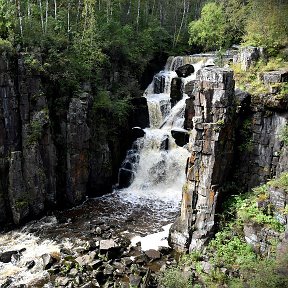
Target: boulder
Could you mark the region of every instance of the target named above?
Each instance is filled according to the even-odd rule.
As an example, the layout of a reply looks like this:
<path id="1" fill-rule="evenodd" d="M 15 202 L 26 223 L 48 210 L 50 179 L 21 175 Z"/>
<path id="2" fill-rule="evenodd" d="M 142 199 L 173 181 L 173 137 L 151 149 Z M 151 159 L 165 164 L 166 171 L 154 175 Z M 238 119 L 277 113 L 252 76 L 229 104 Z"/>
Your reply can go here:
<path id="1" fill-rule="evenodd" d="M 142 128 L 138 127 L 133 127 L 132 130 L 132 140 L 135 141 L 137 139 L 145 136 L 145 132 Z"/>
<path id="2" fill-rule="evenodd" d="M 195 70 L 193 65 L 189 64 L 185 64 L 187 65 L 184 65 L 176 69 L 175 72 L 176 72 L 178 77 L 182 77 L 185 78 L 192 74 Z"/>
<path id="3" fill-rule="evenodd" d="M 182 82 L 181 78 L 173 78 L 171 84 L 171 90 L 170 95 L 171 103 L 171 107 L 173 107 L 176 103 L 182 99 Z"/>
<path id="4" fill-rule="evenodd" d="M 100 250 L 101 252 L 105 252 L 112 249 L 119 248 L 119 247 L 116 242 L 112 239 L 107 239 L 109 240 L 101 240 L 100 243 Z"/>
<path id="5" fill-rule="evenodd" d="M 140 283 L 141 283 L 142 277 L 137 275 L 132 274 L 129 276 L 130 286 L 133 287 L 139 287 Z"/>
<path id="6" fill-rule="evenodd" d="M 0 262 L 7 263 L 11 262 L 12 256 L 16 254 L 17 256 L 18 251 L 14 251 L 14 250 L 12 251 L 8 251 L 0 254 Z"/>
<path id="7" fill-rule="evenodd" d="M 144 252 L 147 257 L 152 260 L 160 259 L 161 257 L 161 253 L 158 251 L 154 249 L 150 249 Z"/>

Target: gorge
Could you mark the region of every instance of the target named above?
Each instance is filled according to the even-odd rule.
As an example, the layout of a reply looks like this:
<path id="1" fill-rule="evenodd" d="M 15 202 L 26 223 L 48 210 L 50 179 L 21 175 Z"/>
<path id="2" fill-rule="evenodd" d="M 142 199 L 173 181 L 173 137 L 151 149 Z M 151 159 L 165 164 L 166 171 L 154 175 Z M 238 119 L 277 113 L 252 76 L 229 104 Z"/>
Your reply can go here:
<path id="1" fill-rule="evenodd" d="M 236 88 L 232 69 L 215 67 L 210 55 L 180 56 L 169 58 L 164 70 L 156 74 L 142 97 L 131 100 L 135 108 L 130 116 L 129 128 L 115 141 L 109 141 L 95 132 L 93 119 L 91 87 L 83 83 L 83 92 L 69 100 L 67 113 L 53 110 L 53 100 L 46 98 L 40 76 L 23 59 L 28 55 L 20 54 L 16 65 L 6 54 L 1 57 L 1 124 L 0 128 L 1 150 L 0 222 L 3 228 L 9 223 L 22 224 L 49 211 L 48 215 L 40 220 L 31 222 L 17 230 L 0 235 L 1 253 L 12 251 L 10 261 L 0 263 L 2 272 L 1 285 L 15 285 L 26 284 L 30 287 L 47 287 L 73 285 L 77 287 L 96 279 L 102 286 L 106 283 L 131 283 L 134 273 L 125 271 L 115 273 L 118 261 L 131 256 L 140 271 L 142 254 L 138 251 L 135 257 L 136 242 L 140 240 L 144 250 L 145 240 L 137 237 L 133 247 L 121 242 L 125 239 L 159 232 L 164 225 L 166 233 L 159 237 L 167 238 L 169 226 L 176 219 L 182 194 L 181 214 L 170 229 L 169 243 L 176 250 L 189 252 L 202 248 L 215 232 L 217 221 L 215 213 L 222 210 L 220 203 L 237 191 L 231 191 L 229 183 L 240 190 L 246 191 L 286 171 L 288 167 L 288 149 L 281 138 L 281 132 L 287 124 L 288 114 L 288 102 L 287 95 L 281 98 L 275 93 L 255 97 Z M 287 81 L 287 70 L 263 75 L 267 85 Z M 192 64 L 195 71 L 185 77 L 179 77 L 175 71 L 187 64 Z M 117 182 L 115 174 L 120 166 L 118 184 L 112 194 L 86 200 L 86 196 L 98 196 L 112 190 L 112 185 Z M 67 273 L 75 269 L 68 280 L 56 271 L 71 262 Z M 243 49 L 238 57 L 244 66 L 251 54 Z M 51 212 L 64 203 L 78 207 L 65 211 Z M 107 255 L 122 246 L 126 248 L 116 257 Z M 137 274 L 142 284 L 150 268 Z M 73 279 L 73 273 L 83 278 L 77 285 Z M 81 266 L 85 270 L 86 276 L 81 275 Z M 26 265 L 35 261 L 31 269 Z M 227 57 L 234 58 L 238 51 Z M 146 249 L 156 248 L 154 243 Z M 17 79 L 12 77 L 17 69 Z M 35 53 L 34 58 L 42 61 Z M 162 241 L 159 245 L 167 245 Z M 187 157 L 186 176 L 185 167 Z"/>

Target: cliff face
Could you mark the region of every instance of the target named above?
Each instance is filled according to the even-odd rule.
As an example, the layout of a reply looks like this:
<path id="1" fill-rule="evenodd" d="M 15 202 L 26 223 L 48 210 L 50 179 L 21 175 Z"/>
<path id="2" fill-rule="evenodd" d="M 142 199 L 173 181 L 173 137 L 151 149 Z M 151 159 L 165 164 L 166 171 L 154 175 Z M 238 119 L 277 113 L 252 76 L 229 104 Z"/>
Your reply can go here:
<path id="1" fill-rule="evenodd" d="M 215 227 L 215 213 L 221 206 L 222 200 L 240 191 L 244 192 L 278 175 L 288 169 L 288 159 L 287 148 L 281 139 L 281 133 L 288 121 L 288 96 L 281 97 L 275 94 L 253 96 L 239 90 L 234 90 L 233 71 L 212 67 L 208 67 L 199 71 L 195 81 L 186 84 L 185 91 L 190 97 L 187 101 L 185 117 L 185 128 L 190 130 L 190 142 L 191 156 L 187 161 L 186 175 L 187 179 L 183 187 L 182 198 L 181 214 L 170 230 L 170 244 L 175 248 L 182 251 L 201 249 L 210 237 Z"/>
<path id="2" fill-rule="evenodd" d="M 47 89 L 53 90 L 49 83 L 44 82 L 40 70 L 42 60 L 39 53 L 30 54 L 22 53 L 14 56 L 2 54 L 0 58 L 0 196 L 0 229 L 10 223 L 18 224 L 29 218 L 38 216 L 45 211 L 59 207 L 67 207 L 79 204 L 89 195 L 99 195 L 112 191 L 112 186 L 117 180 L 117 172 L 126 150 L 130 143 L 129 127 L 125 127 L 128 132 L 116 135 L 115 143 L 110 143 L 108 139 L 108 132 L 100 137 L 98 129 L 99 123 L 93 121 L 92 112 L 93 95 L 89 84 L 84 85 L 81 93 L 68 99 L 55 99 L 48 96 Z M 55 104 L 57 100 L 65 101 L 65 107 L 60 112 Z M 145 112 L 145 102 L 143 108 Z"/>

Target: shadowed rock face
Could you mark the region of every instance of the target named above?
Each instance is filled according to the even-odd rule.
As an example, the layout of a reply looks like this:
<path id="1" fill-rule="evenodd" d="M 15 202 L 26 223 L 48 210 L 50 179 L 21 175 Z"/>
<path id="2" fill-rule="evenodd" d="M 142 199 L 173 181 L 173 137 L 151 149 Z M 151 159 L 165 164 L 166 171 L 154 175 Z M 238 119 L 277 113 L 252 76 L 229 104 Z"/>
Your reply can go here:
<path id="1" fill-rule="evenodd" d="M 125 152 L 131 144 L 133 139 L 131 129 L 134 126 L 146 127 L 149 120 L 147 101 L 143 97 L 135 98 L 131 101 L 131 105 L 136 107 L 130 115 L 131 126 L 123 128 L 124 133 L 119 133 L 114 142 L 108 140 L 108 132 L 104 131 L 99 137 L 99 123 L 92 121 L 92 103 L 93 97 L 89 83 L 83 84 L 82 91 L 69 99 L 64 96 L 59 96 L 47 79 L 43 80 L 43 75 L 38 71 L 30 67 L 26 59 L 31 57 L 42 64 L 41 53 L 20 53 L 12 56 L 1 54 L 0 59 L 0 201 L 0 230 L 9 224 L 20 224 L 49 210 L 55 209 L 57 206 L 61 208 L 74 206 L 82 203 L 88 194 L 99 195 L 112 191 L 112 185 L 117 181 L 116 174 Z M 56 100 L 61 100 L 59 104 Z"/>

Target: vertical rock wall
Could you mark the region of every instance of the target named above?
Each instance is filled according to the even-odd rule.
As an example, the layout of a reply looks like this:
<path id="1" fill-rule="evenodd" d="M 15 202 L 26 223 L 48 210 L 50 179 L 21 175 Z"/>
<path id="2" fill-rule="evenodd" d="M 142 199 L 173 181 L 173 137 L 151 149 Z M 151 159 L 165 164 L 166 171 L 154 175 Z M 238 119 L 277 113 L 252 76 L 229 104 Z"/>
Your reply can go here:
<path id="1" fill-rule="evenodd" d="M 112 139 L 109 129 L 104 129 L 102 124 L 104 117 L 93 119 L 93 100 L 94 96 L 90 83 L 84 83 L 81 92 L 71 95 L 61 95 L 45 76 L 41 55 L 38 51 L 31 53 L 21 53 L 9 56 L 4 53 L 0 55 L 0 230 L 10 224 L 20 224 L 51 209 L 75 206 L 83 202 L 87 195 L 97 196 L 112 191 L 112 186 L 117 180 L 117 172 L 120 165 L 130 144 L 129 129 L 136 125 L 147 127 L 148 115 L 146 98 L 141 99 L 140 104 L 135 100 L 135 113 L 131 113 L 131 127 L 124 127 L 122 131 L 118 133 L 114 130 Z"/>
<path id="2" fill-rule="evenodd" d="M 252 95 L 238 90 L 234 91 L 233 71 L 213 67 L 200 70 L 195 81 L 190 82 L 185 86 L 185 91 L 190 97 L 186 102 L 185 121 L 184 126 L 191 132 L 190 141 L 191 156 L 187 161 L 186 175 L 187 179 L 183 187 L 182 196 L 181 214 L 171 228 L 169 240 L 171 245 L 178 250 L 184 251 L 197 249 L 201 249 L 212 234 L 215 223 L 215 209 L 221 206 L 221 202 L 232 194 L 239 192 L 245 192 L 288 170 L 288 148 L 281 139 L 281 134 L 285 125 L 288 125 L 288 95 L 280 96 L 276 94 Z M 229 186 L 234 188 L 229 190 Z"/>
<path id="3" fill-rule="evenodd" d="M 219 68 L 204 68 L 198 72 L 190 98 L 194 100 L 192 106 L 190 102 L 189 108 L 193 106 L 194 113 L 193 121 L 190 139 L 191 151 L 191 156 L 187 162 L 187 179 L 183 189 L 181 212 L 180 216 L 172 227 L 170 235 L 170 244 L 180 250 L 190 250 L 201 247 L 207 240 L 214 227 L 215 215 L 215 210 L 219 189 L 227 177 L 228 173 L 233 157 L 233 146 L 234 130 L 233 121 L 235 113 L 234 104 L 234 88 L 233 71 Z"/>

